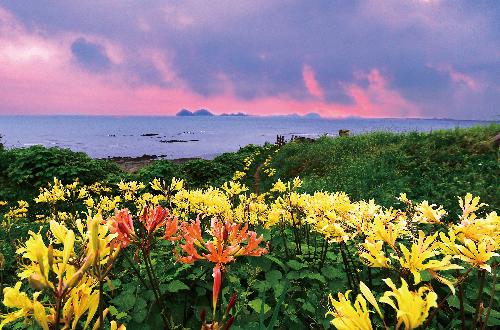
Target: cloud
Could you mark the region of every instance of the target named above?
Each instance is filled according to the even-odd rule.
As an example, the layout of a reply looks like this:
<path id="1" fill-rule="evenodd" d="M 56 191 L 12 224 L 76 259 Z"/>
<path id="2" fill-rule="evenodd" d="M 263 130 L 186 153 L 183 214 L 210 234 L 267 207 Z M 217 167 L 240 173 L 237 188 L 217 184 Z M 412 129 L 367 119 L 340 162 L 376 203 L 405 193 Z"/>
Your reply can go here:
<path id="1" fill-rule="evenodd" d="M 214 112 L 233 111 L 243 108 L 250 113 L 320 111 L 332 115 L 400 116 L 407 114 L 424 117 L 495 118 L 498 108 L 494 100 L 500 98 L 500 59 L 498 55 L 500 28 L 500 10 L 494 1 L 389 1 L 305 2 L 243 0 L 239 1 L 217 0 L 206 3 L 195 1 L 110 1 L 58 2 L 41 0 L 28 4 L 22 1 L 6 0 L 1 3 L 0 30 L 0 74 L 13 93 L 27 95 L 40 88 L 27 71 L 42 61 L 53 77 L 44 87 L 54 86 L 54 99 L 57 94 L 56 85 L 63 82 L 75 87 L 73 92 L 79 95 L 76 76 L 108 93 L 110 98 L 87 95 L 95 104 L 87 109 L 81 100 L 73 98 L 77 111 L 92 113 L 114 113 L 110 103 L 120 103 L 124 94 L 133 95 L 142 101 L 128 100 L 123 109 L 129 113 L 147 111 L 171 113 L 194 104 L 204 107 L 211 103 Z M 25 98 L 23 111 L 30 112 L 30 100 Z M 141 99 L 142 95 L 155 95 L 149 99 Z M 55 111 L 46 104 L 45 111 Z"/>
<path id="2" fill-rule="evenodd" d="M 111 63 L 110 59 L 109 59 L 103 46 L 99 44 L 88 41 L 84 38 L 80 37 L 71 44 L 71 51 L 73 55 L 79 64 L 84 68 L 89 70 L 98 72 L 107 70 L 110 67 Z"/>
<path id="3" fill-rule="evenodd" d="M 324 93 L 317 80 L 316 79 L 315 74 L 312 68 L 308 65 L 304 65 L 303 68 L 302 72 L 304 83 L 308 91 L 312 96 L 320 99 L 324 99 Z"/>

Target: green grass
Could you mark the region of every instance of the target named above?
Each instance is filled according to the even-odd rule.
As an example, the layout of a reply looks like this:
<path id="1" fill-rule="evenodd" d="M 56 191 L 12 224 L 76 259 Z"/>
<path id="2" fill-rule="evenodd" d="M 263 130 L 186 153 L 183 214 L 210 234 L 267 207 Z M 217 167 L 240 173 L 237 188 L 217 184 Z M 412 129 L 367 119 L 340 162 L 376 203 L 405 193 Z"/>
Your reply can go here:
<path id="1" fill-rule="evenodd" d="M 304 181 L 303 190 L 310 192 L 318 190 L 337 191 L 345 191 L 354 199 L 374 199 L 385 206 L 393 205 L 400 192 L 407 192 L 409 198 L 417 200 L 427 199 L 435 203 L 441 204 L 448 210 L 457 212 L 457 196 L 462 196 L 469 192 L 480 197 L 494 209 L 498 209 L 500 198 L 498 187 L 499 165 L 499 147 L 493 143 L 493 137 L 500 132 L 500 125 L 494 124 L 487 126 L 478 126 L 473 128 L 435 131 L 431 133 L 415 133 L 400 134 L 379 132 L 348 137 L 329 138 L 323 137 L 313 143 L 307 142 L 290 143 L 281 148 L 274 158 L 272 166 L 278 170 L 277 176 L 285 179 L 300 176 Z"/>

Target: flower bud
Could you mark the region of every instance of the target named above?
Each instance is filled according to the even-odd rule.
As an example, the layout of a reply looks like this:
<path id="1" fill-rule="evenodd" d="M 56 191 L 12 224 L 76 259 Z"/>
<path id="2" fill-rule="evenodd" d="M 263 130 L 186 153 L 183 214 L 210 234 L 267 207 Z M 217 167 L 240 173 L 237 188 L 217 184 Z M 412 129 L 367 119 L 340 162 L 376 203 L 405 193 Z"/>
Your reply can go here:
<path id="1" fill-rule="evenodd" d="M 68 288 L 71 288 L 77 285 L 83 277 L 83 273 L 81 269 L 74 273 L 74 274 L 66 284 L 67 289 Z"/>
<path id="2" fill-rule="evenodd" d="M 47 283 L 45 279 L 42 275 L 38 273 L 35 273 L 31 275 L 28 280 L 31 287 L 36 290 L 42 290 L 47 286 L 46 283 Z"/>
<path id="3" fill-rule="evenodd" d="M 53 266 L 53 260 L 54 262 L 53 253 L 53 246 L 51 245 L 49 245 L 48 250 L 48 260 L 49 270 L 52 270 Z"/>
<path id="4" fill-rule="evenodd" d="M 237 297 L 237 293 L 235 291 L 230 298 L 230 299 L 227 305 L 226 310 L 226 315 L 228 315 L 231 310 L 234 306 L 236 302 Z"/>
<path id="5" fill-rule="evenodd" d="M 223 329 L 224 330 L 229 330 L 232 325 L 234 322 L 234 316 L 231 316 L 227 321 Z"/>
<path id="6" fill-rule="evenodd" d="M 203 324 L 205 323 L 206 319 L 206 310 L 203 308 L 200 313 L 200 318 Z"/>

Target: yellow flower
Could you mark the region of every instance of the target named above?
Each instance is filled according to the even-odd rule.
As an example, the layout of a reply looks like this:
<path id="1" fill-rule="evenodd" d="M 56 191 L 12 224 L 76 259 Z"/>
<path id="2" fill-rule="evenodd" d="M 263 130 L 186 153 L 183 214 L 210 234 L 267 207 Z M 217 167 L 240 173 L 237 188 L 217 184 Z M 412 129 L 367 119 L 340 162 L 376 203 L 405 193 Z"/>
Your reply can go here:
<path id="1" fill-rule="evenodd" d="M 474 266 L 491 272 L 491 266 L 486 263 L 494 256 L 498 256 L 498 254 L 492 251 L 485 241 L 477 243 L 469 239 L 465 239 L 463 245 L 456 244 L 456 247 L 460 253 L 457 257 L 462 260 Z"/>
<path id="2" fill-rule="evenodd" d="M 360 257 L 362 262 L 372 267 L 377 268 L 390 268 L 390 259 L 388 259 L 382 249 L 383 245 L 383 241 L 374 241 L 369 238 L 367 238 L 364 243 L 361 244 L 364 251 L 360 253 Z"/>
<path id="3" fill-rule="evenodd" d="M 491 245 L 495 246 L 495 249 L 498 248 L 498 244 L 500 244 L 500 218 L 496 212 L 491 212 L 484 218 L 473 218 L 463 219 L 460 224 L 454 226 L 454 230 L 455 230 L 459 240 L 463 241 L 466 239 L 470 239 L 476 242 L 487 241 Z"/>
<path id="4" fill-rule="evenodd" d="M 84 327 L 85 328 L 89 325 L 97 310 L 99 302 L 99 291 L 95 290 L 90 279 L 81 280 L 81 284 L 73 289 L 70 293 L 69 297 L 64 305 L 62 318 L 66 324 L 71 324 L 71 329 L 76 329 L 79 319 L 87 312 L 87 318 Z"/>
<path id="5" fill-rule="evenodd" d="M 400 195 L 397 199 L 402 202 L 406 204 L 408 204 L 412 202 L 407 198 L 407 194 L 405 193 L 400 193 Z"/>
<path id="6" fill-rule="evenodd" d="M 237 181 L 243 178 L 246 174 L 245 172 L 240 171 L 236 171 L 233 176 L 231 180 L 233 181 Z"/>
<path id="7" fill-rule="evenodd" d="M 271 189 L 272 192 L 285 192 L 287 190 L 287 186 L 279 179 L 278 180 L 273 186 Z"/>
<path id="8" fill-rule="evenodd" d="M 21 200 L 16 203 L 18 203 L 17 207 L 11 207 L 7 213 L 5 214 L 5 218 L 10 219 L 14 219 L 25 218 L 27 214 L 29 205 L 26 201 L 22 200 Z"/>
<path id="9" fill-rule="evenodd" d="M 33 296 L 33 300 L 30 300 L 25 292 L 20 292 L 21 282 L 17 282 L 14 287 L 8 287 L 4 288 L 4 296 L 3 303 L 6 307 L 19 309 L 17 311 L 1 316 L 3 320 L 0 324 L 0 329 L 2 329 L 5 325 L 14 321 L 20 318 L 27 317 L 32 314 L 39 325 L 45 330 L 49 330 L 47 317 L 45 309 L 41 303 L 36 300 L 41 292 L 36 292 Z"/>
<path id="10" fill-rule="evenodd" d="M 184 180 L 180 179 L 176 179 L 174 176 L 171 181 L 170 189 L 173 191 L 179 191 L 183 189 L 184 185 Z"/>
<path id="11" fill-rule="evenodd" d="M 66 200 L 65 196 L 66 192 L 65 188 L 61 182 L 61 181 L 54 177 L 54 184 L 49 183 L 48 188 L 40 188 L 40 193 L 38 197 L 34 199 L 36 203 L 49 203 L 54 204 L 58 202 L 58 201 L 62 201 Z"/>
<path id="12" fill-rule="evenodd" d="M 345 293 L 347 294 L 338 293 L 338 300 L 334 299 L 330 293 L 329 300 L 333 308 L 333 309 L 327 312 L 325 316 L 331 315 L 335 318 L 331 322 L 338 330 L 352 330 L 356 329 L 365 330 L 371 330 L 372 326 L 366 301 L 362 295 L 358 295 L 353 306 L 349 298 L 350 290 Z"/>
<path id="13" fill-rule="evenodd" d="M 116 322 L 117 321 L 111 321 L 110 327 L 112 327 L 109 329 L 114 330 L 126 330 L 126 326 L 123 324 L 122 323 L 119 327 Z"/>
<path id="14" fill-rule="evenodd" d="M 294 190 L 295 189 L 299 188 L 301 187 L 303 182 L 302 181 L 299 177 L 295 177 L 292 182 Z"/>
<path id="15" fill-rule="evenodd" d="M 3 289 L 4 296 L 3 303 L 6 307 L 13 308 L 30 308 L 33 306 L 31 301 L 24 292 L 20 292 L 20 288 L 22 283 L 18 281 L 14 287 L 7 287 Z"/>
<path id="16" fill-rule="evenodd" d="M 431 223 L 436 224 L 441 222 L 441 218 L 448 213 L 440 206 L 437 208 L 433 208 L 437 205 L 433 204 L 429 205 L 428 201 L 424 201 L 414 207 L 416 212 L 413 221 L 421 223 Z"/>
<path id="17" fill-rule="evenodd" d="M 151 188 L 156 191 L 163 191 L 163 189 L 159 179 L 155 178 L 150 183 Z"/>
<path id="18" fill-rule="evenodd" d="M 420 272 L 424 270 L 431 271 L 431 274 L 435 274 L 435 271 L 457 269 L 462 269 L 462 267 L 451 263 L 451 256 L 446 256 L 441 260 L 433 260 L 425 261 L 428 259 L 436 256 L 440 254 L 437 248 L 437 243 L 435 242 L 437 235 L 437 233 L 431 236 L 426 237 L 423 231 L 419 231 L 419 237 L 417 243 L 413 243 L 411 247 L 411 253 L 404 245 L 400 244 L 400 248 L 403 256 L 397 258 L 403 268 L 407 269 L 414 275 L 414 283 L 417 284 L 421 281 L 421 277 Z"/>
<path id="19" fill-rule="evenodd" d="M 463 213 L 461 218 L 466 219 L 470 217 L 475 218 L 475 216 L 474 212 L 478 210 L 482 207 L 488 205 L 483 203 L 479 204 L 480 198 L 481 197 L 473 197 L 471 193 L 467 193 L 463 200 L 460 196 L 459 199 L 459 204 L 461 208 Z"/>
<path id="20" fill-rule="evenodd" d="M 50 223 L 50 230 L 51 232 L 54 236 L 56 240 L 56 243 L 62 244 L 65 241 L 68 230 L 64 225 L 58 223 L 57 221 L 51 220 Z"/>
<path id="21" fill-rule="evenodd" d="M 240 194 L 246 191 L 248 191 L 248 189 L 245 185 L 238 182 L 232 181 L 228 182 L 225 182 L 222 188 L 226 193 L 229 197 L 235 196 Z"/>
<path id="22" fill-rule="evenodd" d="M 456 243 L 455 245 L 456 237 L 455 233 L 453 230 L 449 230 L 448 235 L 447 237 L 446 234 L 442 232 L 438 233 L 441 240 L 438 244 L 443 254 L 454 256 L 460 254 L 459 250 L 457 248 Z"/>
<path id="23" fill-rule="evenodd" d="M 331 305 L 332 303 L 333 310 L 328 311 L 325 316 L 331 315 L 335 318 L 330 322 L 338 329 L 372 329 L 372 326 L 369 315 L 370 310 L 368 309 L 366 301 L 367 301 L 373 306 L 380 317 L 383 318 L 383 316 L 376 300 L 369 288 L 362 282 L 360 282 L 360 291 L 353 306 L 349 299 L 350 290 L 345 293 L 347 294 L 338 293 L 338 300 L 334 299 L 330 293 L 329 298 Z"/>
<path id="24" fill-rule="evenodd" d="M 419 291 L 409 291 L 408 286 L 404 279 L 401 279 L 402 285 L 399 289 L 396 287 L 390 278 L 383 280 L 393 291 L 386 291 L 379 301 L 390 305 L 396 312 L 397 321 L 396 328 L 398 330 L 403 323 L 406 329 L 413 329 L 423 324 L 427 318 L 431 307 L 437 307 L 437 294 L 433 292 L 427 287 L 422 287 L 417 290 Z"/>
<path id="25" fill-rule="evenodd" d="M 372 237 L 376 240 L 381 240 L 385 242 L 391 246 L 391 247 L 395 247 L 396 240 L 402 235 L 407 233 L 406 226 L 406 221 L 402 220 L 395 222 L 393 222 L 394 215 L 391 210 L 387 210 L 382 213 L 377 215 L 376 216 L 371 226 L 370 230 L 367 234 Z"/>

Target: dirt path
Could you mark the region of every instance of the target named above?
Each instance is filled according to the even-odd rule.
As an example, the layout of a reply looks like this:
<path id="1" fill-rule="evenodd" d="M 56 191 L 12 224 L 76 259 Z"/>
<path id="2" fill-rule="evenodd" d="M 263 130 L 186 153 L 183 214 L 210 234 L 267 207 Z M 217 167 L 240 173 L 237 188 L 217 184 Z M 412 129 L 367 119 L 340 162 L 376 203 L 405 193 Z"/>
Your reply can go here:
<path id="1" fill-rule="evenodd" d="M 256 169 L 256 170 L 254 174 L 254 192 L 258 195 L 259 195 L 260 189 L 260 174 L 261 168 L 262 168 L 264 164 L 260 164 Z"/>

